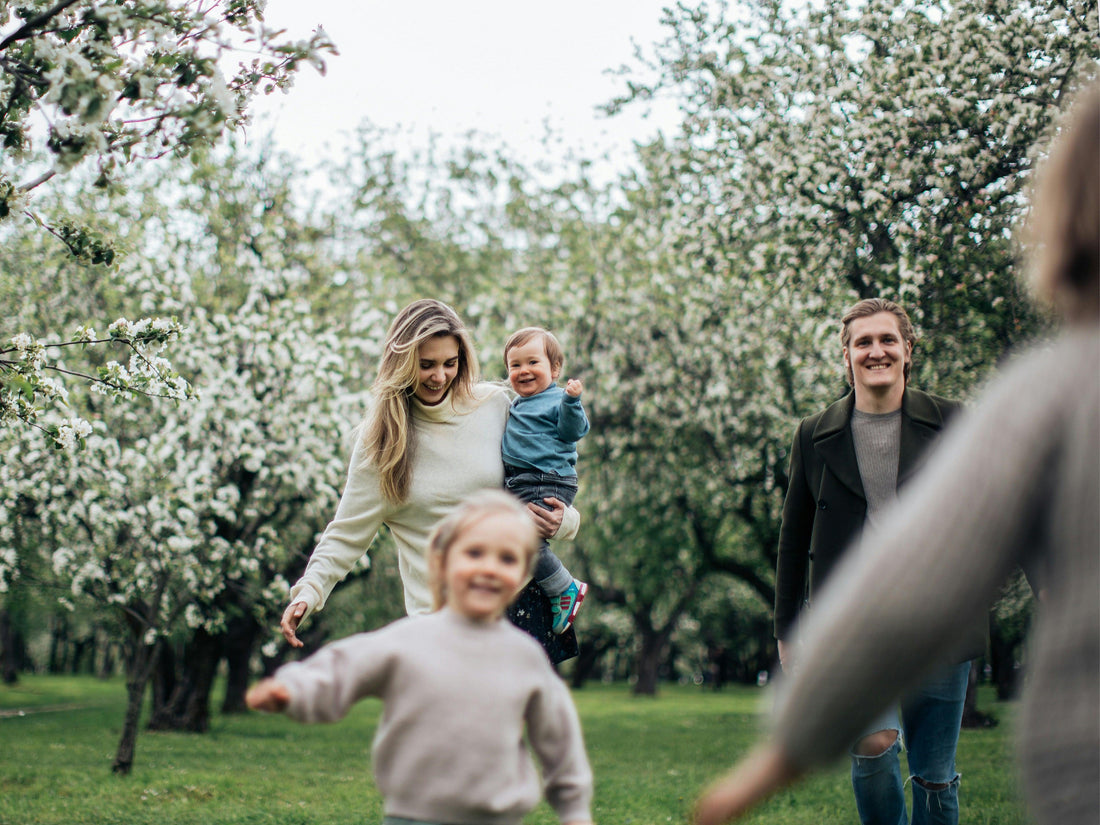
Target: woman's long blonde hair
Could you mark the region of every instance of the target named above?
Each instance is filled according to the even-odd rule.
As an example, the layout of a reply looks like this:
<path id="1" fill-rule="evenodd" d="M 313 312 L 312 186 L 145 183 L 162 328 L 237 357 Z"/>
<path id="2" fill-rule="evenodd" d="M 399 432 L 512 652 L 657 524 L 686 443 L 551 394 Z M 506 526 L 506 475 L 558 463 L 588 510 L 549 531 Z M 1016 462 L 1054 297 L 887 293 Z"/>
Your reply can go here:
<path id="1" fill-rule="evenodd" d="M 363 460 L 376 468 L 380 478 L 382 496 L 391 503 L 402 503 L 407 499 L 411 485 L 413 444 L 410 420 L 410 407 L 419 375 L 419 349 L 424 342 L 435 337 L 452 336 L 458 343 L 459 360 L 458 370 L 444 403 L 460 406 L 472 399 L 479 376 L 478 362 L 466 327 L 452 308 L 437 300 L 423 299 L 409 304 L 396 317 L 389 328 L 377 375 L 372 387 L 372 405 L 363 429 Z"/>

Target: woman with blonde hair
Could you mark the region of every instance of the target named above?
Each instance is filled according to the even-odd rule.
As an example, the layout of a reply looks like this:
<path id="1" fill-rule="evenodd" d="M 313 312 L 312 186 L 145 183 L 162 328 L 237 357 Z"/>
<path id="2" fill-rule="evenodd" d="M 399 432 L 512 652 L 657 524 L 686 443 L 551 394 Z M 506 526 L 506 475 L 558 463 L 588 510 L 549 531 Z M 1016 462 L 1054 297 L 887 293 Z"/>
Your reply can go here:
<path id="1" fill-rule="evenodd" d="M 426 547 L 432 527 L 474 491 L 503 485 L 503 468 L 500 446 L 510 401 L 503 386 L 480 382 L 478 362 L 467 329 L 453 309 L 437 300 L 423 299 L 406 306 L 391 323 L 371 397 L 371 406 L 357 434 L 344 490 L 335 515 L 322 535 L 302 576 L 292 589 L 279 629 L 292 646 L 303 646 L 296 632 L 301 621 L 323 607 L 333 588 L 363 555 L 382 524 L 387 525 L 396 545 L 407 614 L 427 614 L 432 608 Z M 527 508 L 541 535 L 572 539 L 579 523 L 578 513 L 555 499 L 549 499 L 550 511 L 531 503 Z M 566 639 L 564 652 L 551 653 L 552 658 L 568 658 L 571 639 Z"/>
<path id="2" fill-rule="evenodd" d="M 890 512 L 849 552 L 799 633 L 806 654 L 782 691 L 772 737 L 702 795 L 695 812 L 698 825 L 714 825 L 736 818 L 764 798 L 841 753 L 866 722 L 893 699 L 955 653 L 960 629 L 984 615 L 1007 575 L 1021 563 L 1041 572 L 1041 599 L 1031 637 L 1028 682 L 1021 711 L 1019 756 L 1028 803 L 1040 825 L 1095 825 L 1100 819 L 1100 520 L 1100 152 L 1100 88 L 1086 92 L 1043 168 L 1032 211 L 1035 291 L 1058 309 L 1064 321 L 1057 337 L 1014 359 L 983 393 L 977 405 L 954 422 L 925 469 Z M 918 805 L 912 822 L 925 821 Z M 905 588 L 882 585 L 902 580 Z"/>

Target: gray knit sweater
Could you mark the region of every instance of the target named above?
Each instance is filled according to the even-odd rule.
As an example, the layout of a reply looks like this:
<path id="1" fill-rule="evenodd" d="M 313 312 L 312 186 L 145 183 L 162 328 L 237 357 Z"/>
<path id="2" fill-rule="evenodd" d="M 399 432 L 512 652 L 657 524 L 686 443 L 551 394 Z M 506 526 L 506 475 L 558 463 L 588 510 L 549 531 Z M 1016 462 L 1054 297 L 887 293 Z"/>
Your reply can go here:
<path id="1" fill-rule="evenodd" d="M 926 468 L 882 521 L 844 558 L 845 569 L 834 573 L 801 632 L 804 658 L 785 688 L 777 710 L 776 736 L 789 757 L 807 767 L 840 754 L 875 714 L 939 663 L 950 660 L 958 629 L 982 618 L 1009 572 L 1020 562 L 1042 570 L 1045 594 L 1033 633 L 1027 692 L 1022 710 L 1020 754 L 1028 797 L 1038 821 L 1050 825 L 1095 825 L 1100 819 L 1100 331 L 1095 326 L 1071 332 L 1015 361 L 989 386 L 976 406 L 951 425 Z M 881 588 L 883 581 L 906 581 L 906 588 Z"/>
<path id="2" fill-rule="evenodd" d="M 287 714 L 300 721 L 319 722 L 340 720 L 355 702 L 370 695 L 380 697 L 386 705 L 373 742 L 372 768 L 389 816 L 459 825 L 517 825 L 538 802 L 542 791 L 562 821 L 591 820 L 592 779 L 579 723 L 569 692 L 536 642 L 504 620 L 478 624 L 446 608 L 430 615 L 405 618 L 375 632 L 359 634 L 329 645 L 308 659 L 281 667 L 274 677 L 288 688 L 291 697 Z M 541 782 L 524 740 L 525 733 L 544 770 Z"/>

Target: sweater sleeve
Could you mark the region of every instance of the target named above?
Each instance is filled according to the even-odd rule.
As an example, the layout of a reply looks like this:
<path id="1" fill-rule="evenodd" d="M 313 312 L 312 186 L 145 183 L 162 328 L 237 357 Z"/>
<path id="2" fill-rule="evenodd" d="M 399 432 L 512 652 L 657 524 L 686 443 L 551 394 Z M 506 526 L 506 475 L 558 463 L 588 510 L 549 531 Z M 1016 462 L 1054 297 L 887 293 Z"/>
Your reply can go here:
<path id="1" fill-rule="evenodd" d="M 526 722 L 531 745 L 542 767 L 544 791 L 547 800 L 562 822 L 591 819 L 591 804 L 593 793 L 593 777 L 586 754 L 580 722 L 567 687 L 546 663 L 544 685 L 533 697 L 528 708 Z"/>
<path id="2" fill-rule="evenodd" d="M 558 540 L 569 541 L 574 539 L 579 531 L 580 521 L 581 521 L 579 511 L 572 506 L 567 506 L 564 512 L 562 522 L 554 538 Z M 571 440 L 577 440 L 588 432 L 589 424 L 579 399 L 570 399 L 576 403 L 571 405 L 563 402 L 561 413 L 563 417 L 567 415 L 566 407 L 576 407 L 583 422 L 583 431 Z M 563 393 L 567 399 L 571 398 Z"/>
<path id="3" fill-rule="evenodd" d="M 576 442 L 588 433 L 590 425 L 580 398 L 572 396 L 563 392 L 559 411 L 558 426 L 558 435 L 564 442 Z"/>
<path id="4" fill-rule="evenodd" d="M 578 533 L 581 519 L 578 510 L 571 506 L 567 506 L 564 511 L 562 522 L 557 532 L 553 537 L 558 540 L 570 541 L 574 539 Z"/>
<path id="5" fill-rule="evenodd" d="M 300 722 L 333 722 L 342 719 L 356 702 L 368 696 L 377 696 L 381 694 L 392 660 L 387 642 L 388 633 L 384 630 L 358 634 L 328 645 L 305 660 L 284 665 L 274 674 L 274 679 L 287 688 L 290 698 L 286 711 L 287 715 Z"/>
<path id="6" fill-rule="evenodd" d="M 845 557 L 834 572 L 799 634 L 803 653 L 794 676 L 783 686 L 776 722 L 777 741 L 795 764 L 807 768 L 842 754 L 873 716 L 934 668 L 957 657 L 964 635 L 960 630 L 981 619 L 1007 574 L 1023 557 L 1045 501 L 1042 478 L 1062 423 L 1057 419 L 1070 390 L 1043 379 L 1051 364 L 1041 361 L 1003 375 L 976 409 L 959 415 L 931 460 L 904 495 Z M 883 586 L 903 581 L 904 587 Z"/>
<path id="7" fill-rule="evenodd" d="M 302 601 L 308 606 L 304 617 L 322 609 L 335 585 L 341 581 L 366 551 L 381 525 L 386 512 L 378 478 L 372 467 L 364 466 L 362 454 L 362 439 L 357 435 L 351 457 L 346 484 L 334 517 L 325 530 L 311 556 L 303 575 L 291 589 L 289 602 Z"/>

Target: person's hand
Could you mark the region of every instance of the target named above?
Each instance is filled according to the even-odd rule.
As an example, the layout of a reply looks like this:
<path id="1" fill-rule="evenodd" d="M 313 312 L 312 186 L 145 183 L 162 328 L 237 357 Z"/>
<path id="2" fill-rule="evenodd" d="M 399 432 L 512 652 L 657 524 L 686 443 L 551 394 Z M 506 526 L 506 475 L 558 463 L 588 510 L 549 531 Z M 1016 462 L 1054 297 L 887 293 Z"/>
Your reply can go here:
<path id="1" fill-rule="evenodd" d="M 794 782 L 801 774 L 788 760 L 777 746 L 769 744 L 757 748 L 734 767 L 732 771 L 709 787 L 696 803 L 693 822 L 697 825 L 720 825 L 738 818 L 777 791 Z"/>
<path id="2" fill-rule="evenodd" d="M 289 693 L 284 685 L 270 678 L 261 681 L 248 690 L 245 697 L 246 704 L 250 709 L 268 712 L 281 712 L 288 706 L 290 697 Z"/>
<path id="3" fill-rule="evenodd" d="M 280 629 L 287 642 L 293 647 L 299 648 L 305 645 L 298 637 L 296 632 L 300 622 L 306 611 L 307 607 L 306 603 L 302 601 L 295 601 L 288 606 L 284 612 L 280 624 Z"/>
<path id="4" fill-rule="evenodd" d="M 571 379 L 566 382 L 565 392 L 572 397 L 578 397 L 582 394 L 583 388 L 583 383 L 578 379 Z"/>
<path id="5" fill-rule="evenodd" d="M 541 536 L 547 539 L 551 538 L 557 533 L 563 519 L 566 506 L 562 501 L 553 497 L 547 497 L 542 500 L 554 509 L 548 510 L 533 502 L 526 503 L 528 510 L 532 517 Z"/>

